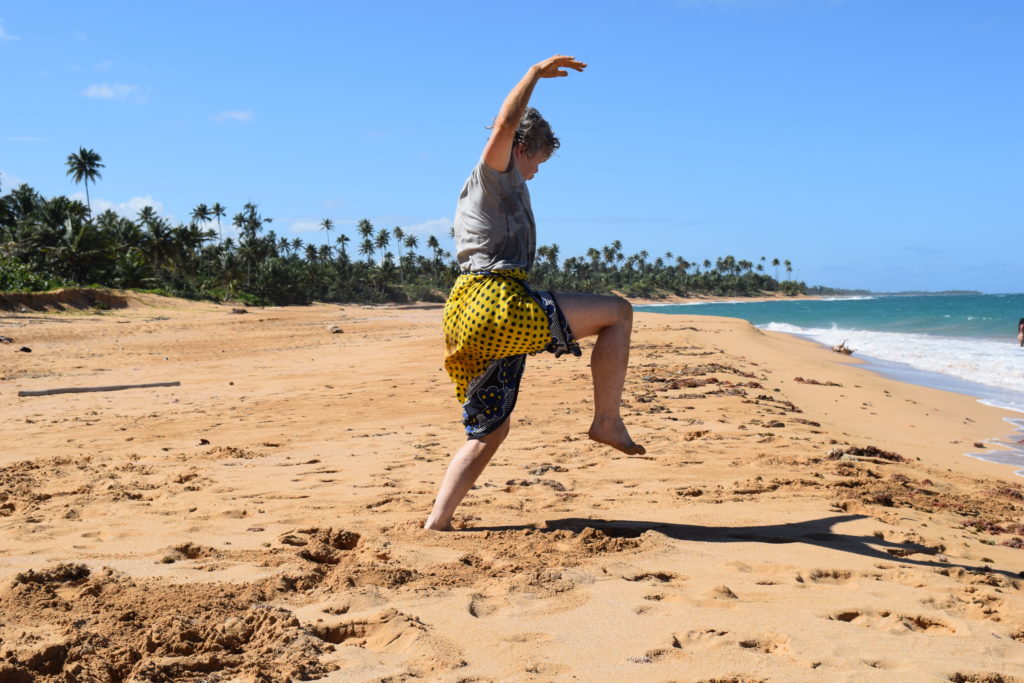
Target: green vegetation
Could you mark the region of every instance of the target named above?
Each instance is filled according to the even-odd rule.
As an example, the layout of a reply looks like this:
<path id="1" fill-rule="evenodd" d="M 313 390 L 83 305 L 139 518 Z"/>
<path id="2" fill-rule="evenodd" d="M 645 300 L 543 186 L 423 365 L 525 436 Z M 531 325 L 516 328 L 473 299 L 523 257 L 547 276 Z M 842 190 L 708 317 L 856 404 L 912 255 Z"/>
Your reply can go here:
<path id="1" fill-rule="evenodd" d="M 834 288 L 821 286 L 806 287 L 804 293 L 809 295 L 824 296 L 865 296 L 873 294 L 872 290 L 860 289 L 852 289 Z"/>
<path id="2" fill-rule="evenodd" d="M 316 245 L 276 235 L 254 203 L 246 203 L 231 220 L 238 236 L 224 238 L 220 219 L 228 214 L 222 204 L 198 204 L 191 213 L 189 223 L 174 225 L 147 205 L 131 220 L 108 210 L 94 216 L 89 205 L 63 196 L 45 198 L 25 184 L 0 197 L 0 290 L 42 291 L 56 287 L 92 284 L 113 288 L 154 290 L 183 297 L 281 305 L 310 303 L 314 301 L 367 302 L 442 301 L 459 272 L 452 255 L 433 234 L 424 241 L 400 228 L 378 229 L 366 218 L 357 225 L 358 243 L 345 234 L 331 235 L 336 229 L 332 220 L 325 218 L 319 226 L 333 244 Z M 792 296 L 806 291 L 804 283 L 791 279 L 791 261 L 761 257 L 757 263 L 728 256 L 692 263 L 669 252 L 653 258 L 645 251 L 626 256 L 618 239 L 610 245 L 562 260 L 558 244 L 539 245 L 532 280 L 538 288 L 598 293 L 615 291 L 631 296 L 693 295 L 749 296 L 778 291 Z M 101 156 L 83 147 L 67 159 L 68 175 L 87 186 L 100 178 Z M 778 279 L 783 266 L 788 279 Z M 766 273 L 766 268 L 774 268 L 775 278 Z M 209 225 L 216 218 L 216 231 Z"/>

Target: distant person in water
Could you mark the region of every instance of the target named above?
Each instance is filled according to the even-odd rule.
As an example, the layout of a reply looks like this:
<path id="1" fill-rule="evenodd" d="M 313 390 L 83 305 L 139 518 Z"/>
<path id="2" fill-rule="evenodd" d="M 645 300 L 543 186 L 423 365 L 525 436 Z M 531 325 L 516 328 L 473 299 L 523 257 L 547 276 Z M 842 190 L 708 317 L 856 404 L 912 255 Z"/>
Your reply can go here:
<path id="1" fill-rule="evenodd" d="M 454 284 L 444 310 L 444 331 L 447 348 L 445 365 L 463 409 L 462 419 L 468 439 L 454 456 L 446 472 L 431 513 L 424 526 L 436 530 L 449 529 L 454 511 L 509 433 L 509 418 L 515 405 L 527 355 L 544 351 L 582 355 L 576 339 L 598 335 L 591 359 L 595 412 L 588 437 L 628 454 L 644 454 L 646 449 L 634 442 L 620 417 L 620 402 L 628 361 L 632 323 L 632 306 L 620 297 L 535 291 L 528 284 L 528 274 L 535 260 L 536 230 L 527 184 L 561 144 L 546 120 L 528 104 L 538 80 L 568 76 L 567 68 L 581 73 L 587 65 L 571 57 L 557 55 L 533 65 L 505 99 L 481 157 L 460 192 L 454 222 L 454 233 L 461 274 Z"/>
<path id="2" fill-rule="evenodd" d="M 1019 343 L 1021 347 L 1024 347 L 1024 318 L 1020 318 L 1018 325 L 1018 333 L 1017 338 Z"/>

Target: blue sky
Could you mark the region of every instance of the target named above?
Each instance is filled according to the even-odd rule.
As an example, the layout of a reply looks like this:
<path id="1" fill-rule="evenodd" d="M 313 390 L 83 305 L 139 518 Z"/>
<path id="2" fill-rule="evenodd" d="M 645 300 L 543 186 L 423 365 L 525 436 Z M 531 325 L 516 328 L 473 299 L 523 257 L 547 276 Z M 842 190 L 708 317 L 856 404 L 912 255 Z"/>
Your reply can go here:
<path id="1" fill-rule="evenodd" d="M 3 192 L 24 181 L 46 195 L 82 193 L 65 174 L 65 157 L 84 145 L 104 157 L 103 178 L 91 192 L 95 204 L 132 215 L 146 203 L 182 222 L 197 203 L 221 202 L 232 215 L 248 200 L 257 203 L 278 234 L 322 243 L 317 224 L 327 216 L 352 237 L 356 220 L 436 235 L 445 243 L 458 192 L 480 153 L 501 100 L 530 64 L 556 53 L 573 55 L 591 65 L 585 73 L 539 83 L 532 102 L 552 123 L 563 147 L 530 184 L 540 243 L 557 243 L 565 257 L 621 239 L 624 251 L 682 255 L 691 262 L 731 254 L 740 259 L 789 259 L 807 284 L 891 290 L 976 289 L 991 292 L 1021 292 L 1024 160 L 1024 3 L 1008 0 L 643 0 L 632 3 L 468 2 L 180 2 L 8 2 L 0 7 L 0 175 Z"/>

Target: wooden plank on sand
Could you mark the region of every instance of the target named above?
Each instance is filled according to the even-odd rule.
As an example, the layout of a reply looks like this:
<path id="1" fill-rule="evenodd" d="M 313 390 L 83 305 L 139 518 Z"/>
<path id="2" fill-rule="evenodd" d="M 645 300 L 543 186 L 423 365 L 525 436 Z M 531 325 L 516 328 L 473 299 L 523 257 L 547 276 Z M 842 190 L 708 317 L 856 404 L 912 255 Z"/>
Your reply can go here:
<path id="1" fill-rule="evenodd" d="M 63 388 L 34 391 L 19 391 L 17 396 L 41 396 L 65 393 L 84 393 L 93 392 L 116 391 L 129 389 L 180 386 L 180 381 L 175 381 L 171 382 L 166 382 L 130 385 L 119 385 L 95 387 L 81 387 Z"/>

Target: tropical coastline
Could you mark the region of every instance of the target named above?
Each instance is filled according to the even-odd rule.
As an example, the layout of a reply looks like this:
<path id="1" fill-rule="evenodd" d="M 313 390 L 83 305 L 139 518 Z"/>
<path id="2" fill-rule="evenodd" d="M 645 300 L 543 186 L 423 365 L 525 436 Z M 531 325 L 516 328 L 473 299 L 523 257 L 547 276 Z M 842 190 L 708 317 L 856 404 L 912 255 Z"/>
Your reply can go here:
<path id="1" fill-rule="evenodd" d="M 412 683 L 617 683 L 1024 682 L 1024 308 L 1019 251 L 1022 89 L 1016 87 L 1024 4 L 717 0 L 592 5 L 419 3 L 183 3 L 7 3 L 0 12 L 0 44 L 8 96 L 0 148 L 0 683 Z"/>

